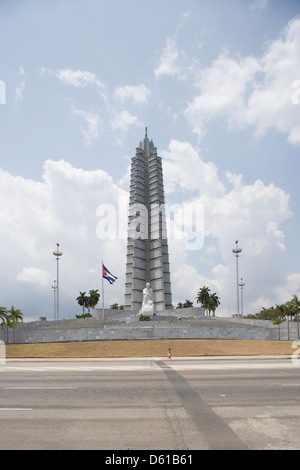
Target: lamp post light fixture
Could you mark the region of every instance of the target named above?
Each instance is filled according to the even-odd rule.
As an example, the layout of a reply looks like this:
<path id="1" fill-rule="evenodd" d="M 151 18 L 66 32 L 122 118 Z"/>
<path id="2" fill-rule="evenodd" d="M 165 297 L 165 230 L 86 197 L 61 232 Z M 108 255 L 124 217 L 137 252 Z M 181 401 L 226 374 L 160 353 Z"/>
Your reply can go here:
<path id="1" fill-rule="evenodd" d="M 241 278 L 240 281 L 239 285 L 241 289 L 241 317 L 243 317 L 243 288 L 245 285 L 245 283 L 243 283 L 243 278 Z"/>
<path id="2" fill-rule="evenodd" d="M 237 284 L 237 316 L 239 319 L 240 314 L 239 313 L 239 281 L 238 266 L 238 262 L 239 254 L 241 253 L 242 249 L 238 247 L 238 241 L 236 241 L 235 244 L 235 249 L 234 249 L 231 251 L 235 254 L 236 260 L 236 266 Z"/>
<path id="3" fill-rule="evenodd" d="M 56 280 L 54 280 L 54 284 L 51 286 L 53 290 L 54 296 L 54 322 L 56 319 L 56 293 L 57 289 Z"/>
<path id="4" fill-rule="evenodd" d="M 56 310 L 56 319 L 59 320 L 59 260 L 63 253 L 59 251 L 59 245 L 57 242 L 57 247 L 56 251 L 53 252 L 53 255 L 56 256 L 57 264 L 57 276 L 56 295 L 56 299 L 57 303 Z"/>

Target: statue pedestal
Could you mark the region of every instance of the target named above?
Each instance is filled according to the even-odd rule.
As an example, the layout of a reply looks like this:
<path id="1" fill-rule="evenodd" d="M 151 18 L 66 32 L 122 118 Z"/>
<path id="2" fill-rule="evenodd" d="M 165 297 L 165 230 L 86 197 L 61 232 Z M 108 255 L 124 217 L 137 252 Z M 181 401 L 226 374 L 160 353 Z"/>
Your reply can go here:
<path id="1" fill-rule="evenodd" d="M 151 305 L 147 304 L 149 305 L 144 305 L 141 309 L 140 308 L 139 315 L 146 315 L 151 316 L 156 315 L 154 304 Z"/>

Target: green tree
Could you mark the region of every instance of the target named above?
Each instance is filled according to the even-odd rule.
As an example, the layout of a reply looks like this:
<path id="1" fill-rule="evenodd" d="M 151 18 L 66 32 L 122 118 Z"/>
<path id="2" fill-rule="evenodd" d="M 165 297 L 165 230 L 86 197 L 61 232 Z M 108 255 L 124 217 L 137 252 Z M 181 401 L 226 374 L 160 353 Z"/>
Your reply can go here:
<path id="1" fill-rule="evenodd" d="M 197 303 L 201 303 L 201 304 L 204 309 L 204 311 L 209 310 L 208 307 L 208 303 L 210 295 L 210 288 L 205 286 L 203 286 L 199 291 L 196 298 L 197 302 Z"/>
<path id="2" fill-rule="evenodd" d="M 95 307 L 100 299 L 100 295 L 97 288 L 97 290 L 91 290 L 90 289 L 88 297 L 85 292 L 81 292 L 80 290 L 80 294 L 76 299 L 79 305 L 83 307 L 83 314 L 79 316 L 80 315 L 76 315 L 77 318 L 84 318 L 88 316 L 90 316 L 90 309 Z M 85 314 L 84 309 L 88 309 L 88 314 Z"/>
<path id="3" fill-rule="evenodd" d="M 19 323 L 23 323 L 23 314 L 20 309 L 15 309 L 13 305 L 9 311 L 8 311 L 12 324 L 13 322 L 13 326 L 14 326 Z"/>
<path id="4" fill-rule="evenodd" d="M 296 316 L 297 326 L 297 337 L 299 340 L 299 317 L 300 303 L 300 299 L 294 294 L 290 302 L 289 303 L 290 311 L 293 316 Z"/>
<path id="5" fill-rule="evenodd" d="M 4 321 L 1 324 L 2 328 L 7 328 L 7 344 L 8 342 L 8 329 L 10 328 L 14 328 L 18 323 L 22 323 L 23 321 L 23 314 L 20 309 L 15 309 L 13 305 L 10 310 L 7 310 L 2 307 L 0 308 L 1 314 L 0 312 L 0 316 Z M 4 315 L 6 317 L 4 320 Z"/>
<path id="6" fill-rule="evenodd" d="M 118 303 L 115 303 L 109 306 L 111 307 L 109 308 L 114 309 L 119 309 L 119 307 Z"/>
<path id="7" fill-rule="evenodd" d="M 202 307 L 206 310 L 207 310 L 210 317 L 211 313 L 212 312 L 213 312 L 213 316 L 215 316 L 215 312 L 217 308 L 220 304 L 220 300 L 216 293 L 210 294 L 211 291 L 209 287 L 203 286 L 199 291 L 196 298 L 197 302 L 197 303 L 201 303 Z"/>
<path id="8" fill-rule="evenodd" d="M 97 290 L 91 290 L 89 291 L 88 306 L 89 310 L 91 308 L 95 308 L 95 307 L 99 301 L 100 297 L 100 295 L 97 288 Z"/>
<path id="9" fill-rule="evenodd" d="M 288 341 L 290 338 L 290 317 L 289 308 L 287 304 L 287 303 L 284 304 L 276 305 L 276 308 L 280 314 L 281 318 L 285 319 L 286 317 L 287 321 L 287 330 Z"/>
<path id="10" fill-rule="evenodd" d="M 201 303 L 204 308 L 209 298 L 210 294 L 210 288 L 205 286 L 203 286 L 199 291 L 196 298 L 197 302 L 197 303 Z"/>
<path id="11" fill-rule="evenodd" d="M 289 301 L 285 304 L 287 307 L 290 314 L 290 315 L 294 316 L 298 314 L 300 305 L 300 300 L 295 293 L 290 301 Z"/>
<path id="12" fill-rule="evenodd" d="M 184 308 L 183 307 L 183 303 L 181 302 L 180 301 L 177 305 L 176 309 Z"/>
<path id="13" fill-rule="evenodd" d="M 216 293 L 214 293 L 209 296 L 208 303 L 210 310 L 211 311 L 213 312 L 213 316 L 215 316 L 215 312 L 217 308 L 220 304 L 220 300 Z"/>
<path id="14" fill-rule="evenodd" d="M 5 307 L 0 307 L 0 319 L 2 320 L 1 324 L 2 326 L 5 322 L 6 323 L 8 317 L 8 313 Z"/>
<path id="15" fill-rule="evenodd" d="M 273 321 L 275 319 L 279 316 L 281 316 L 281 312 L 276 308 L 274 308 L 273 306 L 269 308 L 262 308 L 261 311 L 255 314 L 250 314 L 244 317 L 245 318 L 258 319 L 265 320 L 269 320 Z"/>
<path id="16" fill-rule="evenodd" d="M 289 317 L 293 317 L 298 315 L 300 305 L 300 301 L 297 295 L 293 295 L 292 299 L 283 304 L 272 306 L 268 308 L 262 307 L 261 311 L 255 314 L 247 315 L 245 318 L 259 319 L 264 320 L 274 320 L 278 317 L 283 317 L 281 318 L 287 317 L 289 322 Z"/>
<path id="17" fill-rule="evenodd" d="M 84 310 L 86 306 L 88 299 L 87 295 L 86 297 L 86 292 L 81 292 L 80 290 L 80 294 L 76 299 L 79 305 L 83 307 L 83 316 L 84 314 Z"/>

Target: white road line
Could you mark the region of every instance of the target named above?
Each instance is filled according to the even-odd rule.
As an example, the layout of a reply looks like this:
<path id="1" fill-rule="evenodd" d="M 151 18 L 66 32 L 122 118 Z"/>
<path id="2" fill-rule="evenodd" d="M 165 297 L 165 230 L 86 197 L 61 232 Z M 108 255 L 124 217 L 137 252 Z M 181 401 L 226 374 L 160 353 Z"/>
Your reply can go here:
<path id="1" fill-rule="evenodd" d="M 68 365 L 65 363 L 60 366 L 59 364 L 49 364 L 37 365 L 37 367 L 24 365 L 25 366 L 13 365 L 6 365 L 0 368 L 0 372 L 47 372 L 62 372 L 66 371 L 83 372 L 89 372 L 94 373 L 98 372 L 129 371 L 159 371 L 171 369 L 182 371 L 193 371 L 234 370 L 232 369 L 240 370 L 279 369 L 277 368 L 288 369 L 292 369 L 299 368 L 299 364 L 295 364 L 291 361 L 287 361 L 283 363 L 264 361 L 260 362 L 250 361 L 244 363 L 242 362 L 233 362 L 229 363 L 221 361 L 217 363 L 208 363 L 206 364 L 201 361 L 197 363 L 192 363 L 188 361 L 184 362 L 179 362 L 173 361 L 165 361 L 159 366 L 154 362 L 147 364 L 143 363 L 139 364 L 113 364 L 113 362 L 100 364 L 95 364 L 83 367 L 79 365 L 73 364 Z"/>
<path id="2" fill-rule="evenodd" d="M 294 384 L 280 384 L 281 386 L 290 387 L 296 386 L 300 387 L 300 384 L 298 383 Z"/>
<path id="3" fill-rule="evenodd" d="M 180 365 L 169 365 L 169 368 L 176 370 L 183 370 L 181 371 L 188 370 L 234 370 L 234 369 L 238 370 L 261 369 L 274 369 L 283 368 L 281 369 L 290 368 L 295 368 L 300 366 L 291 363 L 285 364 L 268 364 L 266 363 L 262 364 L 258 364 L 250 363 L 248 364 L 210 364 Z"/>
<path id="4" fill-rule="evenodd" d="M 0 412 L 3 411 L 32 411 L 32 408 L 1 408 L 0 406 Z"/>
<path id="5" fill-rule="evenodd" d="M 31 368 L 24 366 L 25 367 L 9 366 L 5 366 L 7 367 L 3 367 L 3 369 L 0 369 L 2 371 L 14 370 L 25 371 L 38 371 L 42 372 L 48 369 L 35 368 Z"/>
<path id="6" fill-rule="evenodd" d="M 49 386 L 16 386 L 12 387 L 4 387 L 4 389 L 9 390 L 35 390 L 44 389 L 48 390 L 65 389 L 77 389 L 80 387 L 74 386 Z"/>

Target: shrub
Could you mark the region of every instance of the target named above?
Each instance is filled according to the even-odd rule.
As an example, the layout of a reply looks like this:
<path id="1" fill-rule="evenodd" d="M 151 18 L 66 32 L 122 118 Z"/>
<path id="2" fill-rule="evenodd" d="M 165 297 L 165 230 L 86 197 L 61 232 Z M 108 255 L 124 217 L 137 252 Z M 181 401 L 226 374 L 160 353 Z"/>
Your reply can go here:
<path id="1" fill-rule="evenodd" d="M 90 317 L 93 316 L 89 313 L 83 313 L 85 314 L 77 315 L 76 313 L 76 317 L 77 319 L 82 318 Z"/>
<path id="2" fill-rule="evenodd" d="M 139 321 L 150 321 L 150 317 L 147 315 L 141 315 L 139 319 Z"/>

